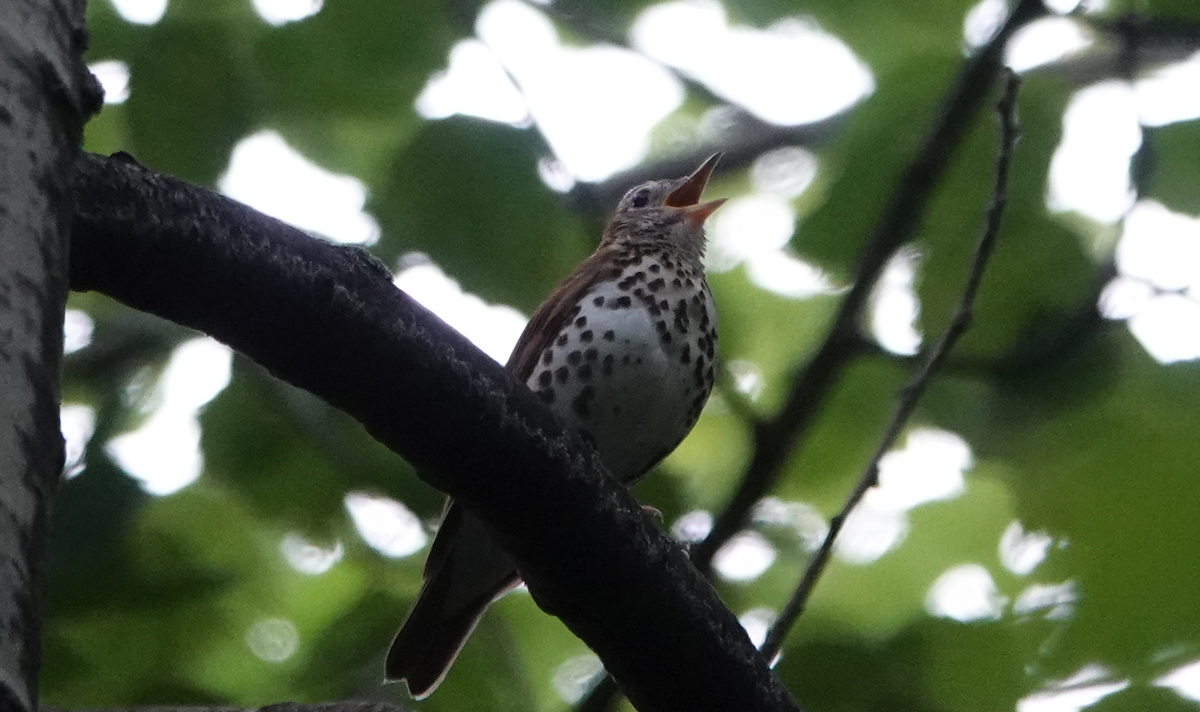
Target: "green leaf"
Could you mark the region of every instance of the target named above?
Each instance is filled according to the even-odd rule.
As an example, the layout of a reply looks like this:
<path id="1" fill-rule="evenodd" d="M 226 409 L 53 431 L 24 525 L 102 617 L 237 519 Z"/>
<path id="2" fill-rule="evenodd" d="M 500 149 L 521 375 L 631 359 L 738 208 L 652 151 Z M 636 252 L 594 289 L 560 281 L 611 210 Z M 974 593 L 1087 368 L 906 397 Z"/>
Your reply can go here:
<path id="1" fill-rule="evenodd" d="M 531 311 L 560 279 L 596 245 L 600 235 L 583 238 L 577 221 L 569 216 L 560 202 L 538 179 L 535 166 L 541 145 L 531 132 L 474 120 L 452 119 L 428 124 L 399 156 L 384 185 L 373 196 L 371 208 L 385 233 L 378 250 L 385 261 L 394 262 L 399 255 L 413 251 L 424 252 L 467 289 L 491 301 L 505 302 Z"/>
<path id="2" fill-rule="evenodd" d="M 1002 229 L 993 258 L 988 264 L 977 301 L 972 327 L 959 346 L 959 352 L 997 353 L 1034 329 L 1046 316 L 1072 309 L 1088 297 L 1095 268 L 1080 240 L 1049 216 L 1043 202 L 1050 159 L 1059 137 L 1062 111 L 1069 96 L 1065 86 L 1033 79 L 1023 85 L 1019 102 L 1023 140 L 1017 146 Z M 939 337 L 959 300 L 993 189 L 997 148 L 995 111 L 984 111 L 960 150 L 925 219 L 918 242 L 923 258 L 918 291 L 921 301 L 921 327 L 930 344 Z"/>
<path id="3" fill-rule="evenodd" d="M 1170 124 L 1155 128 L 1146 128 L 1144 138 L 1151 148 L 1151 168 L 1145 197 L 1157 200 L 1172 210 L 1193 215 L 1200 214 L 1200 194 L 1194 188 L 1200 181 L 1200 120 Z"/>
<path id="4" fill-rule="evenodd" d="M 389 160 L 420 125 L 412 104 L 430 76 L 445 65 L 456 33 L 441 4 L 427 1 L 400 3 L 383 0 L 349 3 L 328 3 L 315 16 L 259 34 L 250 54 L 257 75 L 255 100 L 261 103 L 265 121 L 279 130 L 303 153 L 330 169 L 372 179 L 386 169 Z"/>
<path id="5" fill-rule="evenodd" d="M 254 91 L 239 49 L 247 39 L 245 29 L 217 19 L 193 18 L 176 19 L 172 14 L 158 24 L 143 30 L 146 39 L 131 46 L 129 54 L 117 57 L 128 62 L 131 74 L 131 94 L 123 108 L 127 118 L 129 143 L 124 148 L 145 164 L 203 185 L 213 185 L 226 163 L 233 144 L 253 128 L 256 121 Z"/>
<path id="6" fill-rule="evenodd" d="M 937 102 L 959 63 L 957 58 L 931 54 L 913 57 L 876 75 L 877 91 L 850 114 L 843 129 L 828 147 L 821 149 L 818 183 L 812 188 L 823 192 L 826 199 L 812 214 L 801 218 L 791 243 L 799 253 L 833 274 L 836 281 L 846 280 L 903 168 L 913 157 L 935 113 Z"/>

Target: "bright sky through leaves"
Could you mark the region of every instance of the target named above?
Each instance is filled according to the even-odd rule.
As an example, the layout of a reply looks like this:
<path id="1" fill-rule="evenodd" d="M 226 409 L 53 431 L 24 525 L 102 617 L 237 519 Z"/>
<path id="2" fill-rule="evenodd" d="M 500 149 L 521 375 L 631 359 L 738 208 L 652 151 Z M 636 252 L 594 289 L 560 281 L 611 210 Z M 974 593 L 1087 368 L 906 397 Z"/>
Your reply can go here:
<path id="1" fill-rule="evenodd" d="M 681 75 L 765 121 L 790 125 L 821 119 L 853 107 L 876 89 L 871 69 L 843 42 L 811 20 L 796 15 L 756 28 L 712 0 L 659 3 L 636 16 L 627 39 L 632 49 L 580 43 L 533 3 L 500 0 L 484 5 L 470 34 L 456 42 L 415 100 L 415 112 L 429 122 L 460 114 L 541 132 L 553 151 L 539 166 L 547 185 L 564 192 L 579 181 L 599 181 L 675 147 L 708 140 L 706 117 L 692 116 Z M 1107 81 L 1078 90 L 1062 120 L 1062 137 L 1046 180 L 1047 205 L 1074 228 L 1094 254 L 1106 253 L 1115 239 L 1118 275 L 1100 304 L 1107 319 L 1121 320 L 1150 356 L 1165 365 L 1200 358 L 1200 217 L 1135 197 L 1128 167 L 1143 141 L 1143 130 L 1200 117 L 1200 53 L 1131 81 Z M 844 288 L 792 249 L 792 239 L 839 170 L 820 150 L 788 145 L 761 157 L 728 184 L 715 186 L 731 199 L 710 221 L 710 270 L 723 273 L 739 269 L 759 288 L 797 303 Z M 137 400 L 145 409 L 126 431 L 100 446 L 150 494 L 169 495 L 190 484 L 204 468 L 197 414 L 228 380 L 229 353 L 216 343 L 186 343 L 158 378 L 143 373 L 155 396 Z M 374 218 L 365 211 L 366 187 L 356 176 L 333 174 L 288 144 L 270 124 L 255 127 L 235 148 L 219 187 L 238 200 L 335 241 L 371 245 L 380 234 Z M 1025 526 L 1010 512 L 991 556 L 964 558 L 939 567 L 919 591 L 928 614 L 966 623 L 1011 616 L 1050 620 L 1070 619 L 1087 590 L 1068 577 L 1034 582 L 1028 579 L 1052 553 L 1072 543 Z M 955 433 L 917 429 L 883 462 L 881 485 L 851 518 L 836 550 L 838 562 L 857 567 L 887 561 L 920 533 L 912 509 L 948 499 L 968 499 L 976 489 L 972 447 Z M 404 503 L 357 491 L 344 498 L 349 524 L 342 538 L 313 539 L 292 530 L 275 534 L 271 550 L 296 572 L 330 579 L 346 568 L 356 537 L 387 557 L 408 557 L 428 545 L 426 526 Z M 394 267 L 398 284 L 502 363 L 524 324 L 524 314 L 475 296 L 472 283 L 419 255 L 408 254 Z M 748 582 L 779 573 L 786 551 L 772 542 L 781 531 L 809 552 L 829 525 L 813 503 L 769 498 L 756 507 L 752 528 L 725 545 L 714 564 L 725 581 Z M 893 354 L 917 354 L 925 336 L 918 331 L 923 256 L 909 251 L 898 254 L 878 285 L 869 318 L 871 336 Z M 1077 18 L 1061 16 L 1034 21 L 1013 39 L 1006 58 L 1022 72 L 1079 53 L 1098 41 Z M 1096 665 L 1032 692 L 1018 705 L 1019 712 L 1062 712 L 1080 709 L 1129 684 L 1118 674 Z M 234 634 L 237 641 L 271 665 L 304 656 L 294 620 L 266 610 Z M 70 474 L 78 474 L 98 416 L 91 406 L 67 403 L 62 414 Z M 322 0 L 251 0 L 260 28 L 302 23 L 322 11 Z M 106 103 L 117 107 L 138 90 L 138 64 L 102 58 L 90 65 L 104 86 Z M 988 40 L 1011 3 L 983 0 L 965 15 L 962 43 L 968 50 Z M 561 699 L 575 701 L 595 674 L 595 658 L 583 655 L 559 666 L 553 684 Z M 754 404 L 776 376 L 762 364 L 743 359 L 729 366 L 737 390 Z M 127 22 L 152 26 L 168 12 L 167 0 L 95 0 L 110 3 Z M 1200 699 L 1200 661 L 1180 665 L 1154 682 L 1189 699 Z M 675 519 L 672 531 L 683 540 L 696 541 L 711 528 L 712 515 L 698 508 Z M 66 314 L 67 352 L 89 347 L 92 318 L 77 310 Z M 754 608 L 741 619 L 757 635 L 774 613 Z M 761 71 L 761 66 L 820 66 L 824 71 L 789 74 Z M 1075 9 L 1074 0 L 1047 3 L 1061 14 Z M 603 99 L 616 93 L 627 99 L 619 104 Z"/>

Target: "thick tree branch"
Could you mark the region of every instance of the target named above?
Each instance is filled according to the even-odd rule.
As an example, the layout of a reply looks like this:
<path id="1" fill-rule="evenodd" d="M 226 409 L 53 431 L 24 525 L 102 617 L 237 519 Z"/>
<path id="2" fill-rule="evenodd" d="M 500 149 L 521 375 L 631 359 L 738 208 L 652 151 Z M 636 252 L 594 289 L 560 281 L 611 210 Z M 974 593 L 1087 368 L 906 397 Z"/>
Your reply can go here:
<path id="1" fill-rule="evenodd" d="M 1019 135 L 1017 119 L 1017 99 L 1020 81 L 1015 73 L 1010 72 L 1004 93 L 998 105 L 1001 126 L 1000 141 L 991 201 L 958 304 L 949 324 L 941 337 L 926 354 L 919 368 L 908 383 L 898 394 L 892 417 L 860 479 L 841 510 L 831 521 L 828 533 L 807 567 L 794 593 L 768 632 L 761 649 L 764 655 L 773 658 L 780 650 L 785 636 L 804 609 L 815 585 L 827 564 L 837 537 L 850 514 L 869 490 L 878 483 L 879 463 L 895 442 L 930 382 L 957 342 L 970 326 L 973 316 L 975 298 L 982 280 L 985 267 L 994 249 L 1008 199 L 1008 182 L 1014 149 Z"/>
<path id="2" fill-rule="evenodd" d="M 624 487 L 607 476 L 593 451 L 572 431 L 567 430 L 535 397 L 465 339 L 393 286 L 390 274 L 364 251 L 327 244 L 213 193 L 148 170 L 131 161 L 83 155 L 72 186 L 78 206 L 73 226 L 71 284 L 73 289 L 101 291 L 132 306 L 209 333 L 261 363 L 279 377 L 316 394 L 358 419 L 374 437 L 407 459 L 431 483 L 448 492 L 488 523 L 516 560 L 537 603 L 561 619 L 594 649 L 636 706 L 645 710 L 725 709 L 795 710 L 797 705 L 770 672 L 736 620 L 676 543 L 663 534 Z"/>

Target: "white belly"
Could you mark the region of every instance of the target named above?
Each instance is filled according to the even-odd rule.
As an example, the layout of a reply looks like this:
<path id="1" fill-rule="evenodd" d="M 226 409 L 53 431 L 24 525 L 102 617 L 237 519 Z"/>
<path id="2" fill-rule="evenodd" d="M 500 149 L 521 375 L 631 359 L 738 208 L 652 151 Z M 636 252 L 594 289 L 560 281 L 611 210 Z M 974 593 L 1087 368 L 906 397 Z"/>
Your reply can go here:
<path id="1" fill-rule="evenodd" d="M 544 352 L 528 383 L 559 415 L 590 437 L 607 467 L 616 476 L 627 481 L 637 478 L 674 448 L 692 427 L 711 389 L 716 334 L 715 311 L 707 289 L 676 290 L 668 285 L 652 293 L 643 288 L 620 287 L 617 282 L 604 282 L 582 301 L 585 308 L 553 345 Z"/>

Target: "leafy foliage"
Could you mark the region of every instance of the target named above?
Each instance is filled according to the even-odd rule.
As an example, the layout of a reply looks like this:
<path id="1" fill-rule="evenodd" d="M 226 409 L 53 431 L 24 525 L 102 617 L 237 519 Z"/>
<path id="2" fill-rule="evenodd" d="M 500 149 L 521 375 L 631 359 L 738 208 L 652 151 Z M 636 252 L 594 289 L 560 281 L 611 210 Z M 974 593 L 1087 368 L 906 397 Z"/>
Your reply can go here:
<path id="1" fill-rule="evenodd" d="M 1200 544 L 1191 508 L 1198 492 L 1200 366 L 1156 363 L 1120 322 L 1088 317 L 1111 259 L 1113 228 L 1046 211 L 1046 180 L 1076 75 L 1050 67 L 1028 77 L 1020 104 L 1023 129 L 1000 247 L 987 272 L 973 329 L 928 394 L 911 426 L 957 432 L 974 454 L 962 493 L 899 512 L 895 545 L 865 563 L 836 557 L 784 649 L 778 672 L 807 710 L 1012 710 L 1019 701 L 1090 668 L 1129 686 L 1094 709 L 1174 710 L 1186 702 L 1154 680 L 1200 656 L 1200 620 L 1194 609 Z M 201 413 L 205 469 L 199 481 L 168 497 L 150 497 L 119 469 L 103 445 L 146 419 L 153 403 L 144 392 L 189 333 L 88 293 L 71 300 L 96 322 L 92 344 L 66 359 L 64 398 L 94 407 L 97 422 L 82 474 L 66 481 L 57 500 L 43 682 L 45 702 L 58 706 L 309 701 L 355 696 L 403 699 L 401 689 L 379 687 L 382 655 L 419 584 L 422 554 L 387 559 L 363 541 L 342 503 L 347 492 L 366 491 L 401 501 L 430 527 L 441 509 L 441 497 L 343 415 L 235 357 L 232 381 Z M 597 216 L 545 187 L 536 175 L 546 145 L 534 129 L 458 117 L 430 122 L 415 114 L 414 98 L 471 26 L 473 3 L 331 3 L 304 21 L 271 28 L 242 0 L 175 0 L 160 23 L 138 27 L 122 20 L 105 0 L 90 2 L 93 59 L 121 59 L 133 74 L 130 99 L 107 108 L 89 127 L 88 150 L 127 150 L 148 166 L 212 186 L 241 136 L 270 127 L 311 160 L 366 182 L 383 236 L 373 249 L 389 264 L 414 251 L 425 252 L 468 290 L 527 312 L 592 245 Z M 789 248 L 844 285 L 875 221 L 962 61 L 964 2 L 752 2 L 729 7 L 731 20 L 761 26 L 804 13 L 838 36 L 872 67 L 877 87 L 816 150 L 818 182 L 794 202 L 801 213 Z M 769 418 L 826 329 L 839 293 L 792 300 L 757 286 L 746 267 L 711 276 L 722 318 L 721 359 L 751 365 L 759 381 L 752 398 L 727 384 L 713 399 L 693 434 L 637 492 L 671 524 L 686 512 L 720 510 L 750 458 L 752 417 Z M 567 709 L 562 693 L 588 651 L 519 592 L 494 606 L 443 687 L 419 709 Z M 872 450 L 910 363 L 879 350 L 854 362 L 831 391 L 771 495 L 828 517 L 837 510 Z M 919 330 L 931 341 L 949 320 L 989 195 L 995 153 L 994 118 L 984 113 L 959 146 L 917 233 Z M 814 542 L 802 522 L 763 516 L 748 525 L 772 544 L 774 563 L 750 582 L 718 577 L 716 586 L 734 611 L 778 610 L 796 584 Z M 1175 211 L 1198 211 L 1200 122 L 1193 120 L 1145 130 L 1154 157 L 1141 190 Z M 993 609 L 960 621 L 930 611 L 934 584 L 964 565 L 977 565 L 994 582 Z M 587 27 L 626 28 L 649 3 L 623 0 L 604 3 L 557 2 L 555 12 L 572 19 L 571 37 L 588 43 Z M 280 554 L 289 534 L 342 555 L 320 574 L 301 573 Z M 1136 9 L 1185 28 L 1198 18 L 1193 0 L 1137 2 Z M 1046 557 L 1033 567 L 1013 566 L 1012 531 L 1041 533 Z M 295 649 L 277 654 L 255 648 L 254 637 L 280 623 L 294 632 Z M 693 82 L 683 112 L 701 113 L 716 100 Z M 717 179 L 713 193 L 744 189 L 742 172 Z M 1087 21 L 1107 23 L 1129 9 L 1115 4 Z M 659 133 L 650 160 L 665 157 L 670 141 Z M 821 68 L 763 67 L 783 75 Z"/>

